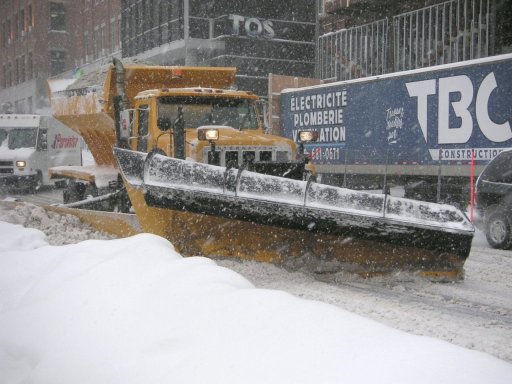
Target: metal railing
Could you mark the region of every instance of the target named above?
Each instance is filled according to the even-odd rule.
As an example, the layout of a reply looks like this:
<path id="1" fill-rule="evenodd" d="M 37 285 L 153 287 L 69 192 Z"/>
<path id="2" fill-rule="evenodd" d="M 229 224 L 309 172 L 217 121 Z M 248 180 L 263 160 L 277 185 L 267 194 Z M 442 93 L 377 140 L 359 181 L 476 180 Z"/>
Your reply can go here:
<path id="1" fill-rule="evenodd" d="M 348 80 L 350 79 L 387 73 L 388 20 L 384 19 L 364 25 L 342 30 L 324 35 L 319 38 L 319 62 L 320 78 L 324 80 Z"/>
<path id="2" fill-rule="evenodd" d="M 398 71 L 479 58 L 488 56 L 490 43 L 491 0 L 453 0 L 396 16 L 393 19 L 394 33 L 394 70 Z"/>
<path id="3" fill-rule="evenodd" d="M 383 19 L 367 24 L 319 36 L 317 71 L 320 78 L 325 81 L 346 80 L 398 71 L 414 69 L 435 65 L 486 57 L 493 53 L 492 43 L 495 0 L 452 0 L 394 16 L 391 21 Z"/>

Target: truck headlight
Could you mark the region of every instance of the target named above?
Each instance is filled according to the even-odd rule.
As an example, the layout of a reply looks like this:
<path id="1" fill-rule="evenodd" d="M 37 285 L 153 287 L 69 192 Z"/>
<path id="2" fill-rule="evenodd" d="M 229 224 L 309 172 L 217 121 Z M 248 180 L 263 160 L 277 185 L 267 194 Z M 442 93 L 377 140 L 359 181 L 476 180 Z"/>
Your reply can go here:
<path id="1" fill-rule="evenodd" d="M 218 140 L 219 136 L 219 132 L 218 129 L 206 128 L 202 129 L 198 129 L 198 138 L 199 140 L 208 141 L 214 141 Z"/>
<path id="2" fill-rule="evenodd" d="M 26 162 L 24 161 L 16 161 L 16 166 L 20 168 L 24 168 L 26 166 Z"/>
<path id="3" fill-rule="evenodd" d="M 316 142 L 318 139 L 318 132 L 316 131 L 300 131 L 299 135 L 300 141 L 301 142 L 303 143 L 308 142 Z"/>

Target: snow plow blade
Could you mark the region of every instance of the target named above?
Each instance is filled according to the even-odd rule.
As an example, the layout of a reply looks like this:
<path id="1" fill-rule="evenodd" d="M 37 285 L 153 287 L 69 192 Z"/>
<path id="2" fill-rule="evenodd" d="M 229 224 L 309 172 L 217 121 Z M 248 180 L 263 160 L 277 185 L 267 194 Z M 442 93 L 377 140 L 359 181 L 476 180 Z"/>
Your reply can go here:
<path id="1" fill-rule="evenodd" d="M 115 148 L 115 154 L 131 199 L 143 230 L 167 237 L 184 255 L 229 256 L 273 262 L 290 266 L 305 266 L 317 272 L 349 271 L 368 276 L 399 271 L 418 272 L 434 279 L 456 280 L 463 278 L 463 265 L 470 251 L 474 228 L 465 215 L 455 207 L 351 190 L 305 181 L 290 179 L 176 159 L 156 154 L 148 154 Z"/>

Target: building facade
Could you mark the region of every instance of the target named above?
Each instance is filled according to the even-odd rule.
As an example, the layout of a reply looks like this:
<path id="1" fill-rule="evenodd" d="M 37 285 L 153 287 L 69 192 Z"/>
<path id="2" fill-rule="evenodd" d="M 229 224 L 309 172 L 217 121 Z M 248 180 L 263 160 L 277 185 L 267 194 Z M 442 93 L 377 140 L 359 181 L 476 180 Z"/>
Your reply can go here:
<path id="1" fill-rule="evenodd" d="M 121 52 L 121 0 L 74 0 L 73 7 L 69 7 L 69 17 L 73 24 L 73 29 L 71 32 L 73 36 L 73 57 L 75 67 L 81 67 L 93 64 L 98 61 L 109 60 L 113 56 L 120 56 Z M 81 3 L 78 7 L 76 3 Z"/>
<path id="2" fill-rule="evenodd" d="M 70 65 L 70 58 L 68 54 L 71 40 L 67 31 L 64 7 L 66 3 L 60 2 L 25 0 L 0 1 L 0 13 L 4 15 L 0 31 L 0 101 L 3 111 L 26 113 L 31 112 L 42 106 L 39 96 L 45 92 L 45 81 L 48 76 L 55 75 L 61 72 Z"/>
<path id="3" fill-rule="evenodd" d="M 157 64 L 205 66 L 237 66 L 237 88 L 252 91 L 261 96 L 267 96 L 268 73 L 309 77 L 314 75 L 317 2 L 313 0 L 282 0 L 277 7 L 276 2 L 271 0 L 250 1 L 218 0 L 214 1 L 196 0 L 122 0 L 122 57 L 137 56 Z"/>
<path id="4" fill-rule="evenodd" d="M 69 71 L 78 76 L 77 68 L 116 54 L 120 55 L 120 0 L 5 0 L 0 2 L 0 12 L 4 16 L 0 26 L 0 112 L 23 113 L 47 113 L 47 93 L 46 80 L 51 77 L 60 75 L 64 72 Z"/>
<path id="5" fill-rule="evenodd" d="M 135 57 L 157 65 L 232 66 L 237 67 L 237 86 L 264 97 L 268 95 L 269 74 L 306 78 L 316 77 L 324 81 L 342 80 L 470 59 L 512 51 L 512 0 L 414 0 L 406 2 L 395 0 L 283 0 L 277 6 L 274 0 L 247 1 L 233 0 L 5 0 L 0 2 L 0 11 L 4 16 L 0 24 L 0 111 L 27 113 L 39 111 L 47 105 L 46 79 L 55 75 L 74 76 L 110 61 L 113 57 Z"/>

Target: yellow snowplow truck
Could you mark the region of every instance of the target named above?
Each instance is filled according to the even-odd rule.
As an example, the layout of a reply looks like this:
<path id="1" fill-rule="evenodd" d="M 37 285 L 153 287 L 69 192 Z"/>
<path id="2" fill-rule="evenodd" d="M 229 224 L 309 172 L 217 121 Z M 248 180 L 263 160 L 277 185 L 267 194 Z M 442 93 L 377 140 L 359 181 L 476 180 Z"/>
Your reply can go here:
<path id="1" fill-rule="evenodd" d="M 265 134 L 258 102 L 259 98 L 250 92 L 231 90 L 235 80 L 236 68 L 173 67 L 136 65 L 123 66 L 120 61 L 116 61 L 118 67 L 112 66 L 103 72 L 99 71 L 60 90 L 49 80 L 51 107 L 56 118 L 80 134 L 84 139 L 93 156 L 96 164 L 78 167 L 55 167 L 49 170 L 52 178 L 67 178 L 70 182 L 64 196 L 64 203 L 80 202 L 96 209 L 112 210 L 118 196 L 111 196 L 118 190 L 117 167 L 112 150 L 118 136 L 120 145 L 142 152 L 156 153 L 224 166 L 238 166 L 244 164 L 248 168 L 261 172 L 300 178 L 315 171 L 305 158 L 296 159 L 296 144 L 289 139 Z M 197 130 L 198 126 L 212 126 L 207 135 L 216 134 L 216 150 L 211 151 L 213 141 L 208 137 L 198 141 Z M 103 80 L 103 88 L 93 84 Z"/>
<path id="2" fill-rule="evenodd" d="M 265 133 L 258 107 L 258 97 L 249 92 L 227 89 L 234 82 L 235 68 L 215 68 L 123 66 L 118 60 L 106 73 L 102 94 L 84 88 L 52 93 L 51 102 L 55 117 L 82 134 L 98 164 L 117 167 L 142 230 L 168 238 L 181 254 L 227 257 L 271 262 L 293 268 L 305 267 L 316 272 L 352 272 L 367 276 L 398 271 L 418 272 L 434 279 L 459 279 L 463 277 L 463 265 L 469 253 L 474 229 L 464 214 L 452 206 L 420 202 L 383 195 L 354 191 L 315 183 L 314 172 L 293 141 Z M 77 215 L 93 217 L 91 223 L 114 223 L 82 211 Z M 301 132 L 301 142 L 315 139 L 311 132 Z M 55 170 L 60 178 L 66 169 Z"/>

